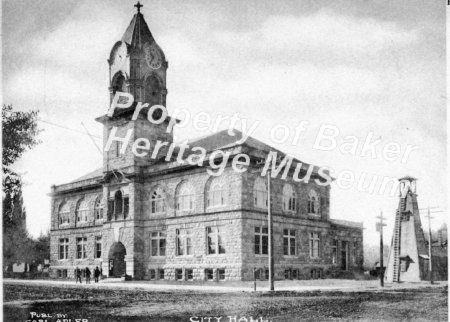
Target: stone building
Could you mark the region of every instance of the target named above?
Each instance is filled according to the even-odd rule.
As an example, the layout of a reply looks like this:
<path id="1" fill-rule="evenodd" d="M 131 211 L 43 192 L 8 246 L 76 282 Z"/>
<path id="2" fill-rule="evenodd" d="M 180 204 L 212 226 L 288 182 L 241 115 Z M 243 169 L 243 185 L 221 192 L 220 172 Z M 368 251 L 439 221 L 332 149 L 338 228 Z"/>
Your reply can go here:
<path id="1" fill-rule="evenodd" d="M 243 135 L 236 130 L 234 137 L 223 131 L 189 142 L 189 147 L 202 147 L 207 151 L 206 160 L 216 151 L 231 153 L 221 176 L 210 175 L 206 164 L 199 166 L 165 157 L 173 146 L 173 132 L 167 130 L 171 118 L 159 114 L 160 124 L 149 123 L 145 107 L 136 119 L 132 119 L 136 106 L 135 102 L 131 107 L 116 110 L 112 116 L 102 116 L 96 119 L 103 124 L 105 147 L 109 137 L 124 138 L 129 134 L 129 143 L 114 141 L 104 152 L 103 167 L 67 184 L 51 187 L 51 266 L 54 277 L 73 277 L 74 267 L 101 267 L 104 275 L 110 277 L 129 275 L 136 279 L 163 280 L 239 280 L 266 279 L 268 274 L 267 177 L 262 177 L 255 163 L 265 159 L 273 148 L 250 137 L 243 143 L 236 143 Z M 330 219 L 330 187 L 317 184 L 314 180 L 321 177 L 314 166 L 309 183 L 293 181 L 294 168 L 290 169 L 287 179 L 271 178 L 275 272 L 276 279 L 305 279 L 348 274 L 362 267 L 363 257 L 362 224 Z M 168 66 L 164 53 L 156 43 L 138 7 L 138 11 L 121 39 L 113 47 L 109 58 L 111 102 L 117 91 L 133 94 L 135 101 L 166 106 L 166 73 Z M 154 157 L 136 155 L 132 150 L 133 142 L 140 138 L 149 138 L 153 147 L 157 140 L 169 143 Z M 250 161 L 247 171 L 239 172 L 232 168 L 232 157 L 241 154 L 249 155 Z M 302 168 L 301 177 L 306 176 L 306 170 Z"/>

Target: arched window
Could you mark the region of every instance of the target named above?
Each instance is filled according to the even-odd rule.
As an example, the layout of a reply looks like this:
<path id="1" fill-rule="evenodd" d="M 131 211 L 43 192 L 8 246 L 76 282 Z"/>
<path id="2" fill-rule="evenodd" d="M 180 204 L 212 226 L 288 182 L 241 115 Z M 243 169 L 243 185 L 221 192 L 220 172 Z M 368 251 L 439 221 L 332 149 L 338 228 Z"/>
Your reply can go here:
<path id="1" fill-rule="evenodd" d="M 165 211 L 165 200 L 163 192 L 161 188 L 156 188 L 151 194 L 151 213 L 161 213 Z"/>
<path id="2" fill-rule="evenodd" d="M 222 206 L 226 204 L 226 195 L 227 189 L 225 188 L 225 184 L 222 177 L 215 177 L 217 178 L 213 178 L 209 185 L 207 193 L 207 207 L 215 207 Z"/>
<path id="3" fill-rule="evenodd" d="M 194 209 L 194 203 L 195 195 L 193 187 L 187 182 L 185 181 L 181 183 L 177 190 L 176 197 L 176 210 L 182 211 L 186 211 Z"/>
<path id="4" fill-rule="evenodd" d="M 76 221 L 77 223 L 82 222 L 87 222 L 88 220 L 88 213 L 89 209 L 87 200 L 84 198 L 78 201 L 76 208 Z"/>
<path id="5" fill-rule="evenodd" d="M 59 221 L 59 225 L 63 225 L 71 223 L 70 222 L 70 207 L 68 202 L 65 202 L 60 205 L 58 213 Z"/>
<path id="6" fill-rule="evenodd" d="M 114 214 L 117 216 L 122 214 L 123 210 L 123 201 L 122 192 L 119 190 L 115 193 L 114 198 Z"/>
<path id="7" fill-rule="evenodd" d="M 297 200 L 295 191 L 294 190 L 291 184 L 285 184 L 283 188 L 283 209 L 286 211 L 296 211 Z"/>
<path id="8" fill-rule="evenodd" d="M 319 214 L 319 198 L 317 192 L 313 189 L 312 188 L 309 192 L 308 197 L 308 213 L 311 214 Z"/>
<path id="9" fill-rule="evenodd" d="M 254 201 L 254 203 L 255 207 L 262 208 L 267 208 L 268 204 L 268 194 L 266 185 L 263 178 L 259 177 L 255 180 L 255 181 L 253 189 Z"/>
<path id="10" fill-rule="evenodd" d="M 94 212 L 95 220 L 102 220 L 103 218 L 103 209 L 104 209 L 102 201 L 102 196 L 98 196 L 95 202 L 94 208 Z"/>

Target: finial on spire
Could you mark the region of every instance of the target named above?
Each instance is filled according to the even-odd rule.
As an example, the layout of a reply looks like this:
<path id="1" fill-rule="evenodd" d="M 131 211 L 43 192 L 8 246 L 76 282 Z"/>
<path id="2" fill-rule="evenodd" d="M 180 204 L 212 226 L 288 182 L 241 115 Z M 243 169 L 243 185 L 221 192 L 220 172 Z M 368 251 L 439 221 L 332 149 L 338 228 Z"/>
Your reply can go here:
<path id="1" fill-rule="evenodd" d="M 143 5 L 142 6 L 138 0 L 137 4 L 134 5 L 135 8 L 136 6 L 138 13 L 140 13 L 140 8 L 144 6 Z"/>

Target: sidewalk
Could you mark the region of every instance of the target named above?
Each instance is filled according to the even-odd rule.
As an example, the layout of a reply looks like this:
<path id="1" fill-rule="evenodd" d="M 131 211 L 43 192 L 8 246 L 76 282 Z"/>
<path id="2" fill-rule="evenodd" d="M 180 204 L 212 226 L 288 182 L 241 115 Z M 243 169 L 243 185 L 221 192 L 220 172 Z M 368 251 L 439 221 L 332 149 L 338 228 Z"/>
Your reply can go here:
<path id="1" fill-rule="evenodd" d="M 126 289 L 152 291 L 178 291 L 185 292 L 189 291 L 210 292 L 253 292 L 254 282 L 207 282 L 203 283 L 173 282 L 169 281 L 163 284 L 159 282 L 145 281 L 123 281 L 116 279 L 108 279 L 102 280 L 96 285 L 92 280 L 91 284 L 77 284 L 72 280 L 63 281 L 59 280 L 34 280 L 4 279 L 3 284 L 10 284 L 43 285 L 41 286 L 76 288 L 117 289 Z M 432 285 L 426 281 L 415 283 L 386 283 L 384 288 L 381 288 L 378 280 L 366 280 L 362 281 L 356 280 L 326 279 L 322 280 L 284 280 L 275 282 L 275 291 L 295 291 L 299 292 L 318 291 L 339 291 L 350 292 L 373 291 L 399 291 L 407 289 L 417 289 L 431 287 L 436 288 L 448 285 L 448 281 L 439 281 Z M 257 292 L 263 292 L 268 291 L 269 286 L 267 281 L 257 281 Z"/>

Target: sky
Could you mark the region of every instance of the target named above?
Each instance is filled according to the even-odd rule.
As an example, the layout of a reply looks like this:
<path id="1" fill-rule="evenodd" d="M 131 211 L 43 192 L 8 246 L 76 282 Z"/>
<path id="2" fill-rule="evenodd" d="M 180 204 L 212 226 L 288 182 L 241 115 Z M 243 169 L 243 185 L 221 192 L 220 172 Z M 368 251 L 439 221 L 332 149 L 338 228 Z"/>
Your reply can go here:
<path id="1" fill-rule="evenodd" d="M 153 35 L 169 61 L 167 106 L 170 112 L 175 107 L 188 109 L 194 115 L 202 111 L 210 113 L 214 121 L 219 114 L 232 115 L 237 112 L 251 124 L 258 119 L 261 123 L 252 136 L 305 162 L 333 168 L 335 176 L 344 170 L 352 170 L 357 181 L 366 173 L 366 187 L 373 177 L 399 177 L 410 175 L 419 179 L 417 184 L 419 207 L 437 206 L 444 212 L 434 215 L 432 226 L 435 230 L 445 221 L 447 205 L 446 182 L 446 166 L 445 7 L 443 1 L 354 1 L 176 1 L 144 0 L 142 11 Z M 102 157 L 83 127 L 93 135 L 97 145 L 101 145 L 102 127 L 93 119 L 106 113 L 109 103 L 107 58 L 112 47 L 121 37 L 136 11 L 133 1 L 85 1 L 51 0 L 39 1 L 7 0 L 2 3 L 3 57 L 3 102 L 21 110 L 40 109 L 41 144 L 24 154 L 14 168 L 23 175 L 28 228 L 33 237 L 48 230 L 50 225 L 50 185 L 66 183 L 102 166 Z M 390 240 L 398 197 L 358 191 L 355 183 L 350 189 L 342 189 L 333 182 L 331 192 L 331 218 L 364 222 L 364 242 L 375 246 L 379 240 L 375 228 L 376 216 L 382 211 L 388 222 L 385 242 Z M 337 148 L 330 152 L 312 148 L 322 124 L 338 127 Z M 403 155 L 407 145 L 418 146 L 405 163 L 385 160 L 380 153 L 388 142 L 399 143 Z M 273 143 L 269 131 L 277 124 L 284 124 L 291 130 L 289 140 L 282 144 Z M 369 154 L 361 156 L 361 148 L 370 132 L 374 139 L 381 139 L 375 159 Z M 343 154 L 339 148 L 347 140 L 346 136 L 356 136 L 359 142 L 355 155 Z M 175 132 L 180 139 L 202 136 L 211 132 L 198 132 L 191 124 Z M 310 123 L 296 145 L 291 145 L 295 128 L 303 119 Z"/>

